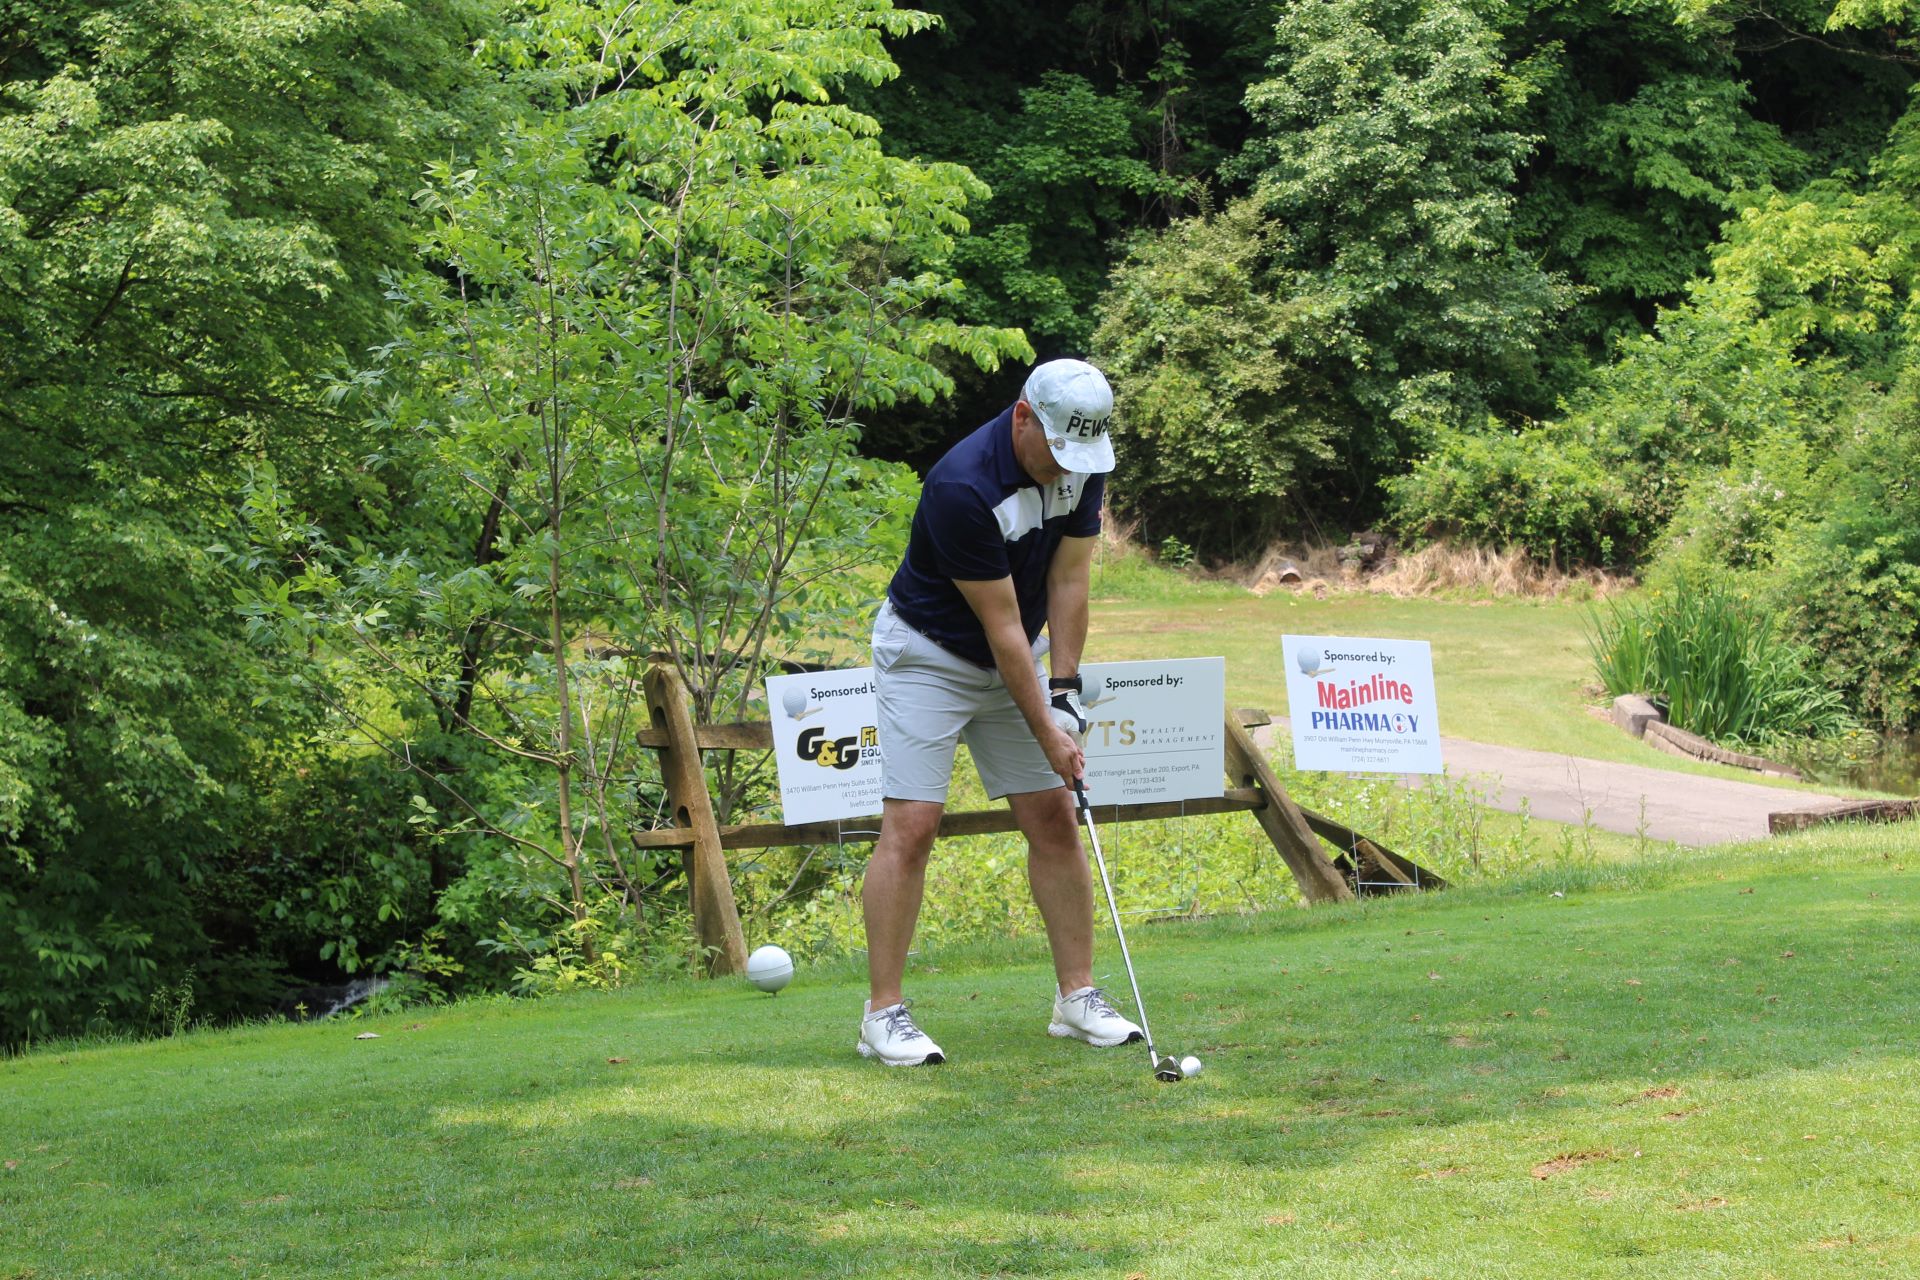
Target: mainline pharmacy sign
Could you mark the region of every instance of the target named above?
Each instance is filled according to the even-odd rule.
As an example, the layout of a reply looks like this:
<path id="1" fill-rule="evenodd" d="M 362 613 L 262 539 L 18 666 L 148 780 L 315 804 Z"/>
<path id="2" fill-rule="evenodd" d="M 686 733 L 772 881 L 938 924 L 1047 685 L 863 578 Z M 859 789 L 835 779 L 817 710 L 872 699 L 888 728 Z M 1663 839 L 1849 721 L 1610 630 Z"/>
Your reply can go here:
<path id="1" fill-rule="evenodd" d="M 1441 773 L 1443 769 L 1430 644 L 1426 642 L 1390 639 L 1287 635 L 1282 637 L 1296 768 L 1342 772 Z"/>

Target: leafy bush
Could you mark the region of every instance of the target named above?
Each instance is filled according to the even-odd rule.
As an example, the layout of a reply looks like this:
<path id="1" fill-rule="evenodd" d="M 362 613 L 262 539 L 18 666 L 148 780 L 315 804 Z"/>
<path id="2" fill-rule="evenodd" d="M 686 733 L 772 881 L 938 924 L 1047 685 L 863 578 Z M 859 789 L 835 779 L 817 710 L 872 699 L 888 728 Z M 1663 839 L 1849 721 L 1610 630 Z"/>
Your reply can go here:
<path id="1" fill-rule="evenodd" d="M 1445 536 L 1488 545 L 1521 547 L 1542 563 L 1608 565 L 1632 559 L 1650 531 L 1635 510 L 1631 492 L 1586 443 L 1550 429 L 1511 432 L 1493 429 L 1484 432 L 1440 431 L 1435 449 L 1408 474 L 1386 482 L 1392 505 L 1391 523 L 1405 536 L 1417 542 Z"/>
<path id="2" fill-rule="evenodd" d="M 1761 744 L 1789 737 L 1832 737 L 1856 727 L 1842 693 L 1822 680 L 1812 650 L 1777 633 L 1774 612 L 1719 585 L 1694 584 L 1632 605 L 1613 602 L 1590 613 L 1589 642 L 1598 673 L 1609 694 L 1644 693 L 1665 702 L 1670 723 L 1708 739 L 1725 743 Z"/>
<path id="3" fill-rule="evenodd" d="M 1868 419 L 1825 468 L 1815 518 L 1783 538 L 1781 595 L 1796 633 L 1820 655 L 1837 686 L 1864 717 L 1886 729 L 1920 726 L 1920 387 L 1911 374 L 1899 386 L 1882 412 Z"/>
<path id="4" fill-rule="evenodd" d="M 1272 228 L 1250 203 L 1239 203 L 1217 216 L 1176 221 L 1162 236 L 1135 241 L 1103 302 L 1093 350 L 1115 384 L 1121 424 L 1111 495 L 1118 510 L 1138 519 L 1149 543 L 1175 536 L 1201 554 L 1229 556 L 1263 546 L 1278 527 L 1303 477 L 1331 459 L 1334 422 L 1322 377 L 1298 359 L 1295 351 L 1311 345 L 1312 317 L 1276 295 L 1262 268 Z"/>
<path id="5" fill-rule="evenodd" d="M 1741 571 L 1759 569 L 1771 564 L 1789 530 L 1805 520 L 1820 496 L 1811 476 L 1812 459 L 1805 441 L 1796 438 L 1769 440 L 1760 449 L 1743 449 L 1729 466 L 1694 481 L 1667 528 L 1657 572 L 1685 578 L 1731 569 Z"/>
<path id="6" fill-rule="evenodd" d="M 431 837 L 410 819 L 409 799 L 417 785 L 403 767 L 363 746 L 354 754 L 323 756 L 284 765 L 267 781 L 255 825 L 247 831 L 239 852 L 222 869 L 222 906 L 250 911 L 253 919 L 235 922 L 235 933 L 257 935 L 266 949 L 297 970 L 322 964 L 345 974 L 385 973 L 394 966 L 399 947 L 433 920 Z"/>

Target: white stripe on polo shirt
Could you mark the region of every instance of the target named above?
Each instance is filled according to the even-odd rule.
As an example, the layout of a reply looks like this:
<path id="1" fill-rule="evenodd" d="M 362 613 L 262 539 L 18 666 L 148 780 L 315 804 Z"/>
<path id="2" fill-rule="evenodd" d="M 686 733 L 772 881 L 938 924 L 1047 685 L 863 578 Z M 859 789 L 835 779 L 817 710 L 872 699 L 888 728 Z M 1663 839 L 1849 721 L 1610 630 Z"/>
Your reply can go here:
<path id="1" fill-rule="evenodd" d="M 1043 490 L 1036 487 L 1023 488 L 1011 494 L 993 508 L 993 514 L 1005 541 L 1012 544 L 1039 528 L 1046 519 L 1055 518 L 1075 510 L 1085 487 L 1081 482 L 1084 477 L 1070 473 Z"/>

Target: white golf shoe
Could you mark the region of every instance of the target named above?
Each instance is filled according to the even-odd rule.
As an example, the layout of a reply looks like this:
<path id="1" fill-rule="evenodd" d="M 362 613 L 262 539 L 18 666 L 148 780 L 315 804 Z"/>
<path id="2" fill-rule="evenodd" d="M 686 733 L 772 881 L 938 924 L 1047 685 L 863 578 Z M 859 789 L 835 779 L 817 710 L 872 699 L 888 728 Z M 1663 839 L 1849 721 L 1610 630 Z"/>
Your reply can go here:
<path id="1" fill-rule="evenodd" d="M 1145 1037 L 1141 1028 L 1125 1018 L 1111 1003 L 1102 989 L 1089 985 L 1067 994 L 1055 996 L 1049 1034 L 1056 1037 L 1075 1038 L 1097 1047 L 1108 1047 L 1140 1041 Z"/>
<path id="2" fill-rule="evenodd" d="M 876 1059 L 889 1067 L 939 1064 L 945 1061 L 944 1052 L 914 1022 L 909 1012 L 910 1001 L 904 1001 L 873 1011 L 869 1006 L 862 1020 L 857 1048 L 861 1056 Z"/>

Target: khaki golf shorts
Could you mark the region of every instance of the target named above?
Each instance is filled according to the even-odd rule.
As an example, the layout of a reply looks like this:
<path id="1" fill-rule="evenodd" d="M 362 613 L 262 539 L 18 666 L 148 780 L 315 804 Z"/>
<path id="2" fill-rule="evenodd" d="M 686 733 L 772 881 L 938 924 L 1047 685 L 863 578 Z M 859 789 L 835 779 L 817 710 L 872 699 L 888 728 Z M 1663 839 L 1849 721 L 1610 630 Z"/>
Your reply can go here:
<path id="1" fill-rule="evenodd" d="M 965 741 L 990 798 L 1054 789 L 1065 784 L 1052 768 L 996 669 L 983 669 L 949 652 L 901 620 L 888 601 L 877 616 L 872 635 L 873 670 L 886 799 L 946 802 L 957 743 Z M 1044 635 L 1033 643 L 1034 668 L 1045 689 L 1045 675 L 1040 660 L 1049 645 Z"/>

